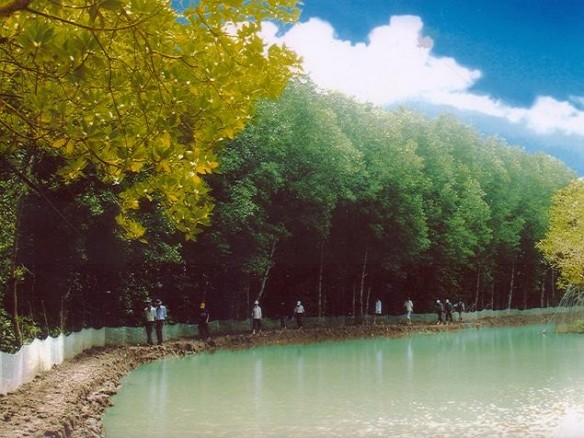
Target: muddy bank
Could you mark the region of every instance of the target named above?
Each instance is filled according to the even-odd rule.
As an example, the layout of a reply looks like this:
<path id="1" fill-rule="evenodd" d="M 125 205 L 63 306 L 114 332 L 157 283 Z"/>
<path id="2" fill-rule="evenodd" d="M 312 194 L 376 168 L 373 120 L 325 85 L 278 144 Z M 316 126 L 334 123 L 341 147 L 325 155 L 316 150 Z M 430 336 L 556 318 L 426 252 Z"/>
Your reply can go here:
<path id="1" fill-rule="evenodd" d="M 350 326 L 332 329 L 322 328 L 307 328 L 300 330 L 267 331 L 254 335 L 243 333 L 215 337 L 212 343 L 206 344 L 196 339 L 186 339 L 168 342 L 161 346 L 144 346 L 108 347 L 91 349 L 39 376 L 13 393 L 0 397 L 0 437 L 103 437 L 101 418 L 110 403 L 110 397 L 116 393 L 122 378 L 129 372 L 141 364 L 164 357 L 183 356 L 210 350 L 248 348 L 265 345 L 308 343 L 363 338 L 381 336 L 397 337 L 415 333 L 427 333 L 471 327 L 517 325 L 548 322 L 543 316 L 514 316 L 512 317 L 484 318 L 469 324 L 454 324 L 447 326 L 425 325 L 419 324 L 410 326 L 397 324 L 369 326 Z"/>

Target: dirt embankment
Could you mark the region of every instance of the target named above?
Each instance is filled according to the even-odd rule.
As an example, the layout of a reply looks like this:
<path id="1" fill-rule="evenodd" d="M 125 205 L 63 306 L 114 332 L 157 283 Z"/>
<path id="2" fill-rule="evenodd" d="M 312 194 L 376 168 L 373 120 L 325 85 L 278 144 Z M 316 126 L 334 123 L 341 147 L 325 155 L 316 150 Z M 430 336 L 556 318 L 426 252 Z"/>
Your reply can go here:
<path id="1" fill-rule="evenodd" d="M 103 437 L 101 419 L 104 412 L 111 403 L 109 398 L 116 393 L 122 378 L 129 372 L 141 364 L 165 357 L 188 355 L 210 350 L 247 348 L 264 345 L 322 342 L 381 336 L 399 337 L 407 334 L 453 330 L 471 326 L 519 325 L 545 322 L 543 317 L 516 317 L 487 318 L 468 324 L 436 325 L 396 325 L 352 326 L 331 329 L 323 328 L 307 328 L 300 330 L 269 331 L 254 335 L 242 334 L 218 336 L 209 344 L 193 339 L 186 339 L 168 342 L 161 346 L 134 346 L 93 348 L 37 377 L 14 392 L 0 398 L 0 436 L 8 438 L 20 437 Z"/>

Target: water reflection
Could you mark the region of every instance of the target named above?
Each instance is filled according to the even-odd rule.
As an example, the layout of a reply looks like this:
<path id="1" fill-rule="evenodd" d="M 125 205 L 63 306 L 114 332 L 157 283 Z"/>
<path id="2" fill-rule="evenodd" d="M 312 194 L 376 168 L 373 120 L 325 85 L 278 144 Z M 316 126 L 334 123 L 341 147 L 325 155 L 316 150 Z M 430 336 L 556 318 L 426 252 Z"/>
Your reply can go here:
<path id="1" fill-rule="evenodd" d="M 253 365 L 253 399 L 255 403 L 256 409 L 261 405 L 261 400 L 263 385 L 263 375 L 262 358 L 260 354 L 255 350 L 253 353 L 254 358 Z"/>
<path id="2" fill-rule="evenodd" d="M 104 424 L 108 437 L 256 436 L 261 437 L 398 436 L 497 436 L 516 437 L 535 436 L 578 437 L 584 422 L 584 396 L 579 389 L 584 383 L 584 337 L 542 333 L 542 326 L 510 329 L 471 329 L 461 332 L 417 336 L 399 339 L 379 339 L 326 344 L 261 348 L 245 351 L 225 352 L 157 362 L 141 367 L 126 378 L 113 408 L 106 413 Z"/>

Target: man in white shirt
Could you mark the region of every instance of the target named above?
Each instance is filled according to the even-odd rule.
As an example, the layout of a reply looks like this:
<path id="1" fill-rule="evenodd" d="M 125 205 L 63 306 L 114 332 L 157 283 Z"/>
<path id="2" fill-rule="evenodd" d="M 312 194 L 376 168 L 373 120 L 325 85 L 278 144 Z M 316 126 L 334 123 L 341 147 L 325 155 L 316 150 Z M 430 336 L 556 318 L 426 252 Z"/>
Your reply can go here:
<path id="1" fill-rule="evenodd" d="M 147 345 L 153 345 L 152 335 L 153 329 L 155 325 L 156 312 L 156 308 L 152 304 L 151 300 L 147 298 L 146 303 L 146 307 L 144 310 L 145 326 L 147 338 Z"/>
<path id="2" fill-rule="evenodd" d="M 302 328 L 302 319 L 305 311 L 304 307 L 301 302 L 302 301 L 297 301 L 297 303 L 294 309 L 295 319 L 296 317 L 297 327 L 298 329 Z"/>
<path id="3" fill-rule="evenodd" d="M 257 332 L 261 332 L 261 328 L 262 310 L 260 306 L 259 305 L 259 301 L 255 301 L 254 305 L 252 309 L 252 334 L 254 334 Z"/>

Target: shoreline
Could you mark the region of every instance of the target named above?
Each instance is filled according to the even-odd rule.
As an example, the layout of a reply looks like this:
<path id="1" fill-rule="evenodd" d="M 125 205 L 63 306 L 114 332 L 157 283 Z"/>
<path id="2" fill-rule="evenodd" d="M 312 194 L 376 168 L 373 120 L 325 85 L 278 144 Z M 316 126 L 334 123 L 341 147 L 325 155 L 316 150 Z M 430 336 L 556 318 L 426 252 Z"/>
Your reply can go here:
<path id="1" fill-rule="evenodd" d="M 386 324 L 329 328 L 309 328 L 265 331 L 254 335 L 247 333 L 228 334 L 215 336 L 209 344 L 198 339 L 190 338 L 169 341 L 161 346 L 115 346 L 92 348 L 38 376 L 12 393 L 0 397 L 0 436 L 8 438 L 15 437 L 104 437 L 101 419 L 106 409 L 112 404 L 110 398 L 116 394 L 124 376 L 142 364 L 163 358 L 178 357 L 219 350 L 252 348 L 270 345 L 279 345 L 335 342 L 384 336 L 394 338 L 417 334 L 427 334 L 465 329 L 474 327 L 515 326 L 550 322 L 550 315 L 534 315 L 485 318 L 466 323 L 455 323 L 448 325 L 416 324 Z"/>

